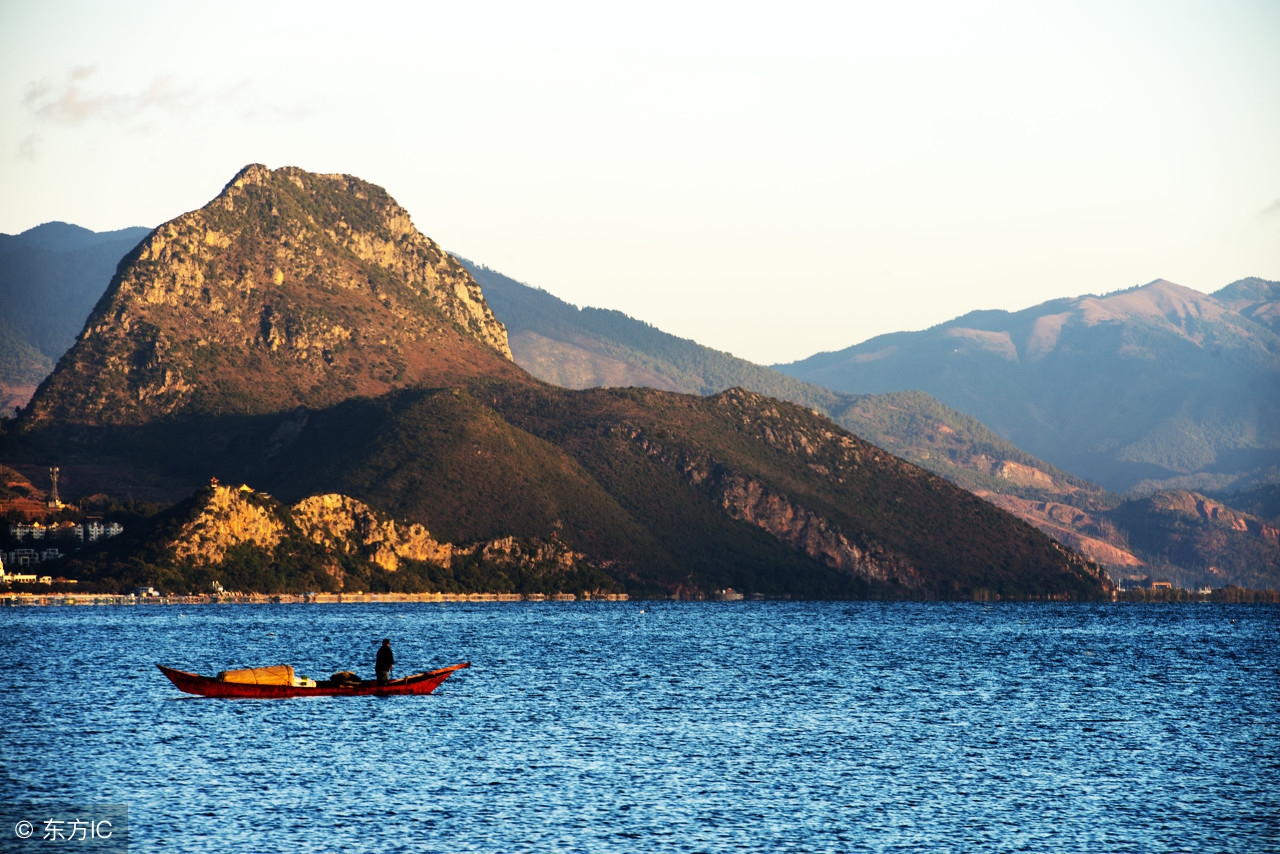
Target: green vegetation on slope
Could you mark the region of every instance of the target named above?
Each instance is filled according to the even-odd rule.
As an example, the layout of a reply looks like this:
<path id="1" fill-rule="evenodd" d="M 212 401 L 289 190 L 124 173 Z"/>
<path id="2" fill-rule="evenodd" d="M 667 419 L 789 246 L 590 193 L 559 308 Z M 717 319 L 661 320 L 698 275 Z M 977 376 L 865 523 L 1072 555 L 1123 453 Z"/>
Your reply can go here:
<path id="1" fill-rule="evenodd" d="M 708 399 L 643 389 L 573 392 L 512 386 L 497 392 L 497 408 L 515 424 L 570 451 L 587 470 L 604 479 L 619 467 L 618 459 L 643 459 L 623 479 L 609 478 L 618 501 L 646 520 L 661 522 L 667 493 L 656 485 L 660 473 L 677 475 L 686 495 L 690 490 L 722 513 L 739 500 L 760 496 L 758 525 L 783 531 L 808 513 L 818 521 L 797 536 L 810 539 L 839 531 L 856 551 L 868 556 L 866 571 L 849 571 L 849 580 L 884 595 L 968 598 L 985 591 L 1006 596 L 1060 593 L 1083 597 L 1099 590 L 1095 571 L 1036 530 L 953 485 L 844 432 L 825 419 L 805 409 L 735 389 Z M 685 531 L 679 547 L 667 544 L 678 555 L 693 554 L 704 530 Z M 632 498 L 625 490 L 640 482 L 640 494 Z"/>
<path id="2" fill-rule="evenodd" d="M 461 389 L 417 389 L 397 392 L 374 399 L 356 399 L 308 416 L 295 441 L 261 466 L 272 492 L 293 500 L 319 492 L 342 492 L 393 514 L 424 523 L 438 537 L 455 543 L 509 536 L 538 537 L 561 536 L 574 547 L 613 560 L 628 559 L 663 571 L 671 568 L 670 558 L 574 460 L 554 445 L 512 426 L 469 392 Z"/>

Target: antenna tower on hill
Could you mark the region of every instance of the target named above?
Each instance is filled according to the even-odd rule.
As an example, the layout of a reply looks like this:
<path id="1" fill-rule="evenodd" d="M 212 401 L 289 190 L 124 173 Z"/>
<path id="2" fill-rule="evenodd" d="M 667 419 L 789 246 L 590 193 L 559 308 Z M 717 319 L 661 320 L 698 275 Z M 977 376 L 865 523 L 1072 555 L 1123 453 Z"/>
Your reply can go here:
<path id="1" fill-rule="evenodd" d="M 55 466 L 49 469 L 51 481 L 51 489 L 48 501 L 48 507 L 55 509 L 60 509 L 64 506 L 60 499 L 58 488 L 59 468 Z"/>

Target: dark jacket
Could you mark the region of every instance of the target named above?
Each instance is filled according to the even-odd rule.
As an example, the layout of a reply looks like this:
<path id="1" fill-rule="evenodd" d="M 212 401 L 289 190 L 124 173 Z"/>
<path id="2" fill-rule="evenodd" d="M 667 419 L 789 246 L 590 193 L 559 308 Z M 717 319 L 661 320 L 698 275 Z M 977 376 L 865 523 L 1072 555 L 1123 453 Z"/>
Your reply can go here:
<path id="1" fill-rule="evenodd" d="M 376 661 L 376 670 L 381 671 L 390 671 L 395 661 L 391 648 L 385 645 L 378 650 Z"/>

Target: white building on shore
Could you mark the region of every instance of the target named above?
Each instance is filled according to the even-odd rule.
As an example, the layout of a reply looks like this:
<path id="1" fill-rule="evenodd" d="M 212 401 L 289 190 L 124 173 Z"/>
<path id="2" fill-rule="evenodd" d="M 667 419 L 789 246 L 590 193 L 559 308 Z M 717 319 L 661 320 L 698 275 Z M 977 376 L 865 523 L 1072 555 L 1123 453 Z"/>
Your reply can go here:
<path id="1" fill-rule="evenodd" d="M 9 535 L 20 543 L 27 540 L 74 539 L 80 542 L 95 542 L 102 539 L 116 536 L 123 532 L 122 526 L 115 522 L 105 524 L 100 520 L 92 519 L 80 524 L 74 524 L 69 522 L 47 525 L 37 522 L 9 524 Z"/>

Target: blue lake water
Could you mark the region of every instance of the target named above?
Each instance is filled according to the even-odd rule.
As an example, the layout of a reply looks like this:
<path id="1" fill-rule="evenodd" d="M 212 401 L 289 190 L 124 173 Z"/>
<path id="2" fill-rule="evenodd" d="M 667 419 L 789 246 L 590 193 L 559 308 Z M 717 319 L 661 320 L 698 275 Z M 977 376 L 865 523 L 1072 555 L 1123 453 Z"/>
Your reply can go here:
<path id="1" fill-rule="evenodd" d="M 794 851 L 1119 852 L 1280 850 L 1280 609 L 1273 606 L 630 602 L 16 608 L 0 612 L 0 803 L 127 804 L 133 851 L 584 851 Z M 152 665 L 157 662 L 204 673 L 245 665 L 289 663 L 311 677 L 353 667 L 370 677 L 377 641 L 391 637 L 400 675 L 469 659 L 473 664 L 428 697 L 227 701 L 182 696 Z"/>

